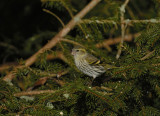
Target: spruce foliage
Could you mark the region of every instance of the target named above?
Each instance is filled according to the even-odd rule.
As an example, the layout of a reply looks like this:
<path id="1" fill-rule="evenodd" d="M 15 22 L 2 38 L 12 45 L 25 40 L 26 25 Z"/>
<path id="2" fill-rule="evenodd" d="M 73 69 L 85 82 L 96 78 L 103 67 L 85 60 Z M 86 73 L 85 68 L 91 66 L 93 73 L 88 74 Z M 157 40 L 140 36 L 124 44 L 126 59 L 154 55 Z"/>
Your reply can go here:
<path id="1" fill-rule="evenodd" d="M 105 64 L 110 64 L 116 66 L 115 68 L 107 70 L 105 74 L 100 77 L 98 77 L 92 82 L 96 85 L 91 85 L 92 79 L 79 71 L 74 64 L 73 56 L 71 56 L 71 51 L 75 43 L 60 40 L 54 48 L 44 51 L 36 57 L 38 57 L 35 63 L 29 67 L 24 66 L 13 71 L 15 77 L 14 77 L 12 81 L 6 82 L 2 80 L 5 75 L 14 68 L 14 66 L 0 72 L 1 73 L 0 84 L 0 113 L 6 115 L 35 115 L 39 116 L 44 115 L 63 116 L 83 116 L 88 115 L 103 116 L 126 116 L 130 115 L 135 116 L 160 116 L 160 22 L 155 25 L 154 20 L 159 20 L 160 14 L 159 6 L 160 4 L 158 0 L 151 0 L 147 1 L 143 0 L 144 5 L 138 0 L 130 0 L 130 1 L 126 8 L 125 18 L 130 20 L 137 19 L 137 20 L 150 18 L 152 22 L 143 23 L 141 22 L 129 24 L 129 22 L 125 31 L 126 33 L 140 33 L 140 35 L 131 42 L 124 42 L 122 49 L 122 53 L 118 61 L 115 57 L 119 48 L 119 44 L 116 43 L 110 46 L 111 50 L 103 48 L 97 48 L 95 44 L 104 42 L 109 38 L 119 37 L 121 34 L 120 11 L 119 9 L 124 1 L 108 0 L 102 0 L 80 23 L 76 25 L 74 29 L 64 38 L 73 41 L 83 45 L 87 50 L 89 52 L 101 60 Z M 63 26 L 55 23 L 59 23 L 55 16 L 54 19 L 53 26 L 59 26 L 53 29 L 39 30 L 26 40 L 22 37 L 24 41 L 22 46 L 18 46 L 18 53 L 12 58 L 8 58 L 8 61 L 11 61 L 22 55 L 22 59 L 19 58 L 18 63 L 23 65 L 25 61 L 24 59 L 32 55 L 44 45 L 63 28 Z M 41 0 L 43 8 L 49 9 L 66 24 L 71 18 L 86 5 L 90 1 L 61 0 Z M 7 62 L 4 56 L 16 49 L 10 45 L 10 43 L 16 45 L 13 40 L 7 41 L 3 38 L 4 45 L 11 46 L 4 50 L 4 54 L 0 56 L 4 61 L 3 63 Z M 20 42 L 21 35 L 14 36 L 14 39 L 18 42 Z M 31 94 L 25 94 L 22 92 L 34 92 Z M 6 46 L 0 46 L 3 50 Z M 146 11 L 141 10 L 143 7 Z"/>

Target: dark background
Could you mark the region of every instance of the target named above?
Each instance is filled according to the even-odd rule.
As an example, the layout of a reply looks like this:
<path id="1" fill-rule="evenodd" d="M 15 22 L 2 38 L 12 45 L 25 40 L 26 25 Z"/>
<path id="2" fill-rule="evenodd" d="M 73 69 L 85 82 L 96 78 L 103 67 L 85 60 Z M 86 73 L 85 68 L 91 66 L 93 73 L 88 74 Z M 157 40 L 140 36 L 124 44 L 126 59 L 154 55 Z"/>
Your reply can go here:
<path id="1" fill-rule="evenodd" d="M 58 20 L 54 17 L 47 13 L 41 10 L 44 8 L 50 10 L 62 19 L 62 20 L 65 24 L 71 19 L 68 12 L 67 12 L 65 8 L 46 7 L 46 6 L 42 4 L 40 0 L 1 0 L 0 3 L 0 48 L 1 52 L 0 57 L 0 64 L 3 64 L 7 62 L 16 61 L 16 60 L 21 58 L 25 59 L 32 55 L 33 54 L 45 44 L 50 38 L 44 39 L 44 41 L 38 42 L 41 40 L 37 40 L 33 42 L 31 42 L 31 37 L 37 34 L 43 33 L 44 32 L 49 31 L 57 33 L 62 27 Z M 130 0 L 129 4 L 127 8 L 125 16 L 126 18 L 135 19 L 146 19 L 155 18 L 160 15 L 159 11 L 158 13 L 159 5 L 154 3 L 155 0 Z M 120 4 L 124 2 L 124 1 L 119 0 L 117 1 L 113 1 L 110 5 L 110 1 L 107 4 L 103 1 L 98 5 L 90 12 L 84 17 L 87 18 L 96 17 L 98 16 L 102 18 L 113 18 L 119 15 L 119 9 L 115 9 L 114 6 L 114 2 Z M 75 14 L 83 8 L 90 0 L 68 0 L 76 10 L 77 11 L 72 13 Z M 132 27 L 133 32 L 142 30 L 144 28 L 138 27 L 134 26 L 136 27 Z M 70 33 L 71 36 L 75 36 L 77 34 L 75 31 Z M 119 36 L 120 34 L 120 30 L 119 32 L 115 32 L 114 36 Z M 28 48 L 28 44 L 33 44 L 31 48 L 27 49 Z M 129 8 L 132 13 L 127 12 L 130 10 L 128 10 Z"/>

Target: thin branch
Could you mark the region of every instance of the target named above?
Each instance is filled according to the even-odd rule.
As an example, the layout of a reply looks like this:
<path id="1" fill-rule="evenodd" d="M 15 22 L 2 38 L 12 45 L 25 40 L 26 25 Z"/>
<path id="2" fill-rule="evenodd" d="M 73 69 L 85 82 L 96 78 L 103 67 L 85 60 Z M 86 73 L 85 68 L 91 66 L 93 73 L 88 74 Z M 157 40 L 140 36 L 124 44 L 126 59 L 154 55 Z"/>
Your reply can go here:
<path id="1" fill-rule="evenodd" d="M 82 44 L 80 44 L 77 42 L 67 39 L 61 38 L 61 41 L 67 42 L 72 44 L 84 47 Z"/>
<path id="2" fill-rule="evenodd" d="M 24 96 L 30 96 L 42 94 L 49 93 L 54 93 L 60 90 L 38 90 L 34 91 L 28 91 L 16 93 L 13 95 L 17 97 Z M 86 89 L 85 91 L 89 93 L 93 94 L 99 97 L 108 102 L 108 100 L 94 93 L 93 93 L 90 91 Z M 114 93 L 105 93 L 105 95 L 109 94 L 107 95 L 111 95 Z M 98 92 L 99 92 L 99 91 L 98 90 Z"/>
<path id="3" fill-rule="evenodd" d="M 160 23 L 160 20 L 158 19 L 154 19 L 140 20 L 133 20 L 127 19 L 122 22 L 126 24 L 140 23 Z"/>
<path id="4" fill-rule="evenodd" d="M 67 83 L 61 80 L 53 78 L 55 79 L 52 80 L 62 87 Z"/>
<path id="5" fill-rule="evenodd" d="M 55 93 L 57 91 L 53 90 L 41 90 L 37 91 L 32 91 L 22 92 L 16 93 L 13 95 L 17 97 L 22 96 L 24 96 L 31 95 L 29 96 L 33 95 L 37 95 L 47 93 Z"/>
<path id="6" fill-rule="evenodd" d="M 89 93 L 96 96 L 97 97 L 109 104 L 110 104 L 110 101 L 104 97 L 99 95 L 98 94 L 93 92 L 88 89 L 84 90 L 88 93 Z"/>
<path id="7" fill-rule="evenodd" d="M 10 62 L 0 65 L 0 72 L 4 72 L 6 70 L 12 69 L 14 67 L 18 65 L 18 63 L 16 62 Z"/>
<path id="8" fill-rule="evenodd" d="M 94 23 L 103 24 L 107 23 L 110 24 L 115 24 L 116 25 L 118 23 L 112 20 L 96 20 L 88 19 L 84 19 L 79 22 L 80 23 L 85 23 L 90 24 Z"/>
<path id="9" fill-rule="evenodd" d="M 54 78 L 55 77 L 59 78 L 64 75 L 68 73 L 70 71 L 67 70 L 65 71 L 61 71 L 56 74 L 47 74 L 47 76 L 43 77 L 42 77 L 35 82 L 33 86 L 27 89 L 27 91 L 30 91 L 34 89 L 35 87 L 40 86 L 45 84 L 48 79 L 52 79 L 53 77 L 54 82 L 55 82 L 61 86 L 64 86 L 65 82 L 62 81 L 58 79 Z"/>
<path id="10" fill-rule="evenodd" d="M 7 49 L 11 49 L 17 52 L 18 54 L 19 51 L 16 47 L 7 43 L 1 42 L 0 41 L 0 46 L 7 48 Z"/>
<path id="11" fill-rule="evenodd" d="M 111 20 L 104 19 L 100 20 L 102 19 L 99 20 L 85 19 L 82 20 L 78 23 L 85 23 L 90 24 L 94 23 L 101 24 L 114 24 L 115 25 L 123 23 L 123 24 L 127 24 L 140 23 L 160 23 L 160 20 L 158 19 L 152 19 L 140 20 L 136 20 L 126 19 L 122 22 L 118 22 Z"/>
<path id="12" fill-rule="evenodd" d="M 154 66 L 160 66 L 160 63 L 156 64 L 151 64 Z"/>
<path id="13" fill-rule="evenodd" d="M 124 4 L 120 7 L 120 11 L 121 17 L 120 16 L 121 20 L 121 35 L 122 36 L 121 40 L 118 51 L 116 56 L 117 60 L 120 56 L 122 51 L 122 48 L 125 36 L 125 29 L 126 27 L 124 23 L 123 24 L 122 22 L 124 22 L 125 19 L 124 18 L 125 8 L 127 5 L 129 1 L 130 0 L 126 0 Z"/>
<path id="14" fill-rule="evenodd" d="M 57 18 L 63 27 L 64 29 L 65 25 L 63 22 L 57 15 L 50 11 L 46 9 L 43 9 L 43 11 L 48 13 L 52 15 Z M 64 50 L 64 48 L 59 40 L 59 43 L 62 49 Z"/>
<path id="15" fill-rule="evenodd" d="M 84 8 L 75 16 L 73 18 L 58 34 L 54 37 L 43 47 L 33 55 L 29 58 L 26 60 L 25 65 L 25 66 L 29 66 L 33 64 L 37 59 L 37 57 L 39 54 L 44 52 L 45 50 L 50 49 L 53 47 L 59 42 L 60 38 L 62 38 L 68 34 L 71 30 L 80 20 L 82 18 L 92 9 L 101 1 L 99 0 L 92 0 L 89 4 L 84 7 L 86 8 Z M 10 73 L 6 75 L 3 79 L 4 81 L 11 80 L 12 80 L 13 76 L 12 78 L 13 75 L 11 71 Z"/>
<path id="16" fill-rule="evenodd" d="M 65 24 L 63 22 L 57 15 L 50 11 L 46 9 L 43 9 L 43 11 L 48 13 L 57 18 L 57 19 L 61 24 L 64 28 L 65 26 Z"/>
<path id="17" fill-rule="evenodd" d="M 152 55 L 155 51 L 154 49 L 152 52 L 150 52 L 146 55 L 140 59 L 142 61 L 146 59 Z"/>
<path id="18" fill-rule="evenodd" d="M 121 42 L 121 38 L 123 37 L 118 37 L 114 38 L 110 38 L 106 40 L 105 40 L 101 43 L 97 43 L 96 46 L 98 48 L 102 48 L 102 47 L 106 48 L 107 46 L 114 45 Z M 132 41 L 132 40 L 140 35 L 140 33 L 135 33 L 137 34 L 131 34 L 125 35 L 124 40 L 124 41 L 128 41 L 128 42 Z"/>
<path id="19" fill-rule="evenodd" d="M 102 90 L 109 91 L 113 91 L 113 90 L 107 87 L 101 86 L 102 87 L 95 86 L 97 87 L 92 87 L 93 90 Z"/>
<path id="20" fill-rule="evenodd" d="M 50 54 L 47 56 L 47 60 L 60 59 L 66 63 L 69 63 L 67 59 L 64 55 L 63 52 L 59 51 L 56 51 L 55 55 Z"/>

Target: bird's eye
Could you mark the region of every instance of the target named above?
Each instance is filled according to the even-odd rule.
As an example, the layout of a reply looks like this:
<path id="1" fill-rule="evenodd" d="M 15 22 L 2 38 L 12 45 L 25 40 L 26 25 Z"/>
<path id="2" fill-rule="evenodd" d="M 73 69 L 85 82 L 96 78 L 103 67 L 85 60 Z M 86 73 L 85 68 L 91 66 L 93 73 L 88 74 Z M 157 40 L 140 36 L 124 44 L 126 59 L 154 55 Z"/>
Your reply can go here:
<path id="1" fill-rule="evenodd" d="M 79 52 L 79 50 L 76 50 L 76 52 Z"/>

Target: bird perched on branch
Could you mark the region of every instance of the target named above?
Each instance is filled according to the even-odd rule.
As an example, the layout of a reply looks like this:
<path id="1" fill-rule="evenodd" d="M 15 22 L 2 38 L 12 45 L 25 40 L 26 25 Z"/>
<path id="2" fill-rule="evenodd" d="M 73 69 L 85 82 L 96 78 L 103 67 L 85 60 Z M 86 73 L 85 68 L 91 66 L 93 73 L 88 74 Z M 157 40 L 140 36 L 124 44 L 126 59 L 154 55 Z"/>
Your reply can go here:
<path id="1" fill-rule="evenodd" d="M 75 64 L 80 71 L 87 75 L 91 77 L 93 77 L 93 79 L 94 79 L 99 76 L 106 72 L 106 69 L 101 65 L 100 64 L 100 60 L 99 60 L 94 56 L 88 53 L 84 48 L 79 46 L 75 46 L 72 50 L 72 54 L 74 57 Z"/>

